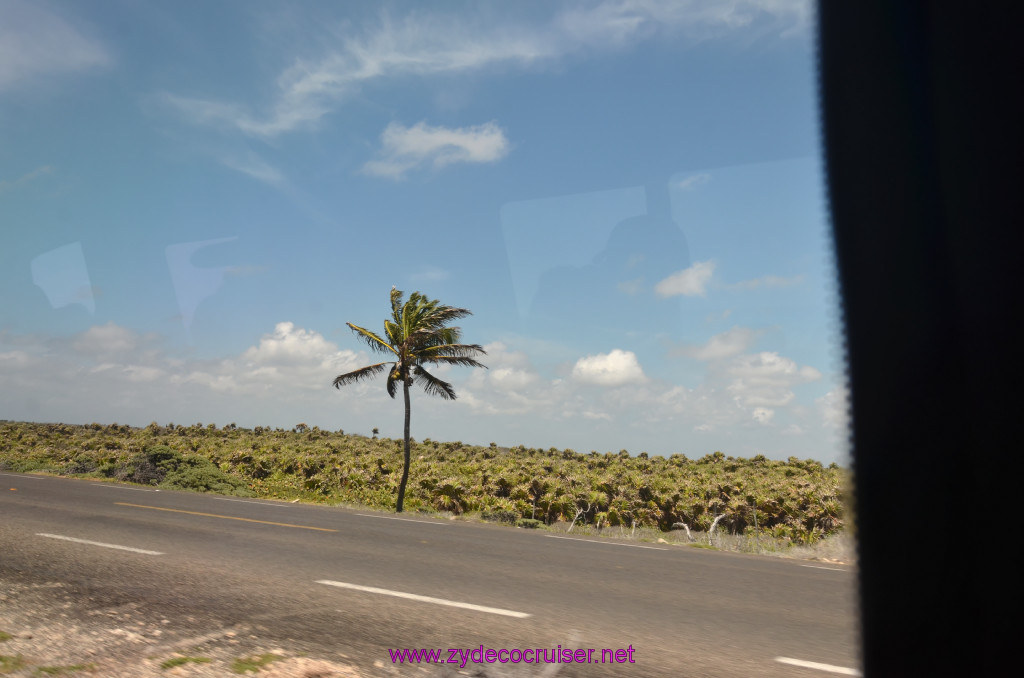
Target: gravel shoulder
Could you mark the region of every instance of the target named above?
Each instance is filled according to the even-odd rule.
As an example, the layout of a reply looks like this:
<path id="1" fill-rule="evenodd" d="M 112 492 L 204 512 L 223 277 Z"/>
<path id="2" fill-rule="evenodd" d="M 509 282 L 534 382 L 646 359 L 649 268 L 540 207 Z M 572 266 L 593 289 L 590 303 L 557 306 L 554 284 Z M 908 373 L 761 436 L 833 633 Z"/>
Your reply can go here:
<path id="1" fill-rule="evenodd" d="M 138 603 L 104 598 L 102 593 L 81 590 L 62 582 L 38 583 L 7 574 L 0 579 L 0 675 L 18 677 L 58 675 L 73 676 L 102 676 L 108 678 L 204 678 L 245 675 L 267 678 L 362 678 L 385 675 L 383 669 L 368 674 L 345 662 L 345 657 L 319 657 L 307 655 L 301 648 L 272 646 L 262 642 L 258 625 L 223 626 L 216 618 L 168 618 Z"/>

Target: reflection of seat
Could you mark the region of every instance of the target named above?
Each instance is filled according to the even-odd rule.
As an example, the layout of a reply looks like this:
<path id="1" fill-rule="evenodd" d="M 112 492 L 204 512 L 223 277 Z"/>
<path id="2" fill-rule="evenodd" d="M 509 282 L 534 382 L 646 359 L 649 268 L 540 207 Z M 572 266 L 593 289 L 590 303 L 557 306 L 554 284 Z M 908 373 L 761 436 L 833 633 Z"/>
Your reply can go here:
<path id="1" fill-rule="evenodd" d="M 562 266 L 549 269 L 541 275 L 538 290 L 532 301 L 527 320 L 531 324 L 567 327 L 564 310 L 570 307 L 575 309 L 574 318 L 583 311 L 589 327 L 609 330 L 624 329 L 646 332 L 668 332 L 677 330 L 681 319 L 678 300 L 657 298 L 653 290 L 655 283 L 690 265 L 688 247 L 682 230 L 668 218 L 645 215 L 623 220 L 615 226 L 604 249 L 589 263 L 583 266 Z"/>

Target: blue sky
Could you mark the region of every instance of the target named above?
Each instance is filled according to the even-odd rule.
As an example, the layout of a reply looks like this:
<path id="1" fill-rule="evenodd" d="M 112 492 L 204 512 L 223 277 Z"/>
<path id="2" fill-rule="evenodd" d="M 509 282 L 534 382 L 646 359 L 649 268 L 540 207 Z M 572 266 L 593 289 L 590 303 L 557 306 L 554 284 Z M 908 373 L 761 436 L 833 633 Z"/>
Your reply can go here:
<path id="1" fill-rule="evenodd" d="M 819 144 L 810 4 L 783 0 L 469 3 L 48 2 L 0 1 L 0 258 L 0 418 L 42 421 L 310 426 L 400 436 L 402 405 L 387 398 L 381 381 L 333 390 L 332 377 L 371 361 L 344 322 L 379 328 L 392 284 L 475 312 L 463 324 L 466 340 L 486 345 L 488 370 L 446 372 L 460 396 L 453 404 L 414 394 L 413 436 L 582 450 L 809 457 L 845 463 L 844 398 L 836 305 Z"/>

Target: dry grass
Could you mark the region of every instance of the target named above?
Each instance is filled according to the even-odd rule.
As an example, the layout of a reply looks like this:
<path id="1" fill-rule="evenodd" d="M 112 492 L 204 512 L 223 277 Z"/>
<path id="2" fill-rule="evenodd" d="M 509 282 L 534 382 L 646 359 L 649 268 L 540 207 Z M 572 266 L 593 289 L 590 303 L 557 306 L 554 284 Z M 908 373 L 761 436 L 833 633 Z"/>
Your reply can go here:
<path id="1" fill-rule="evenodd" d="M 665 533 L 653 528 L 639 527 L 632 529 L 621 526 L 598 529 L 589 525 L 575 525 L 570 534 L 567 522 L 558 522 L 545 528 L 552 532 L 582 537 L 603 538 L 618 541 L 632 541 L 642 543 L 662 543 L 684 545 L 726 551 L 819 561 L 837 564 L 856 564 L 856 547 L 855 538 L 843 531 L 820 540 L 810 545 L 793 545 L 790 541 L 774 538 L 769 535 L 733 534 L 716 530 L 713 537 L 702 531 L 692 531 L 689 538 L 685 530 L 675 530 Z"/>

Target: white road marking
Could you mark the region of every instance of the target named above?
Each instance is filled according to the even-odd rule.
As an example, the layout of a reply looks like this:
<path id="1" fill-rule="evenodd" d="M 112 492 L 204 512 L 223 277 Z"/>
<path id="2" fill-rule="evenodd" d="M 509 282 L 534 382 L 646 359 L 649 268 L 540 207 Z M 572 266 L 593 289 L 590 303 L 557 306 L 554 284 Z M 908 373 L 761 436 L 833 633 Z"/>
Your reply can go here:
<path id="1" fill-rule="evenodd" d="M 856 669 L 815 662 L 808 661 L 784 657 L 776 657 L 775 661 L 786 664 L 800 667 L 835 673 L 843 675 L 858 676 L 862 675 L 860 671 Z"/>
<path id="2" fill-rule="evenodd" d="M 650 546 L 601 541 L 589 539 L 576 538 L 553 535 L 544 535 L 548 537 L 554 538 L 579 541 L 591 543 L 638 548 L 642 548 L 654 550 L 670 550 L 665 548 Z"/>
<path id="3" fill-rule="evenodd" d="M 422 524 L 439 525 L 447 525 L 448 523 L 410 519 L 390 516 L 384 516 L 369 514 L 361 514 L 357 513 L 354 515 L 365 517 L 396 520 L 400 521 L 411 522 Z"/>
<path id="4" fill-rule="evenodd" d="M 159 490 L 155 489 L 137 488 L 118 485 L 103 483 L 99 484 L 94 484 L 93 487 L 99 487 L 113 489 L 117 489 L 134 491 L 153 492 L 158 492 Z"/>
<path id="5" fill-rule="evenodd" d="M 37 533 L 37 536 L 40 536 L 84 544 L 138 553 L 150 555 L 163 555 L 163 552 L 135 548 L 121 545 L 111 544 L 65 536 L 45 533 Z"/>
<path id="6" fill-rule="evenodd" d="M 799 565 L 802 567 L 815 569 L 819 569 L 844 572 L 848 570 L 845 569 L 821 566 L 807 565 Z"/>
<path id="7" fill-rule="evenodd" d="M 518 618 L 526 618 L 532 616 L 527 613 L 460 602 L 379 588 L 329 580 L 317 580 L 316 583 L 342 588 L 408 599 L 423 602 L 460 608 Z"/>

